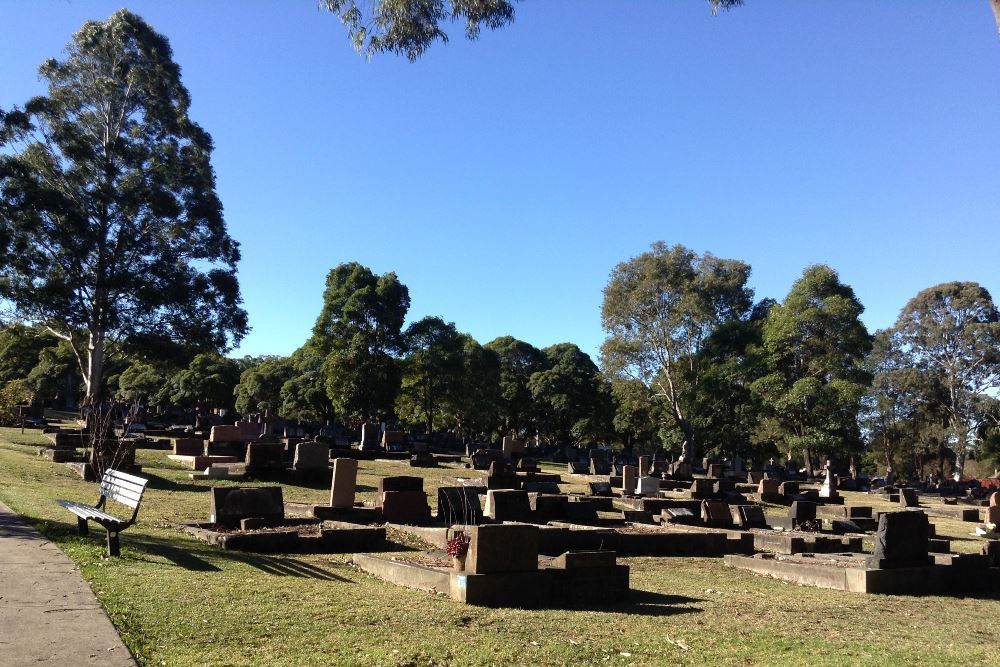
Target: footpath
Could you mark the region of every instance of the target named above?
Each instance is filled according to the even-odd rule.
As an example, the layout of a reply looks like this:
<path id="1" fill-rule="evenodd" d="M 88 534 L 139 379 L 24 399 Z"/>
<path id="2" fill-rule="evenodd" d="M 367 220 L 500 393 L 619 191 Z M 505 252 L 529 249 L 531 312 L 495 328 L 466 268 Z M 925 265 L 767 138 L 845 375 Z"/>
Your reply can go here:
<path id="1" fill-rule="evenodd" d="M 136 667 L 136 663 L 74 563 L 59 549 L 0 502 L 0 667 L 43 666 Z"/>

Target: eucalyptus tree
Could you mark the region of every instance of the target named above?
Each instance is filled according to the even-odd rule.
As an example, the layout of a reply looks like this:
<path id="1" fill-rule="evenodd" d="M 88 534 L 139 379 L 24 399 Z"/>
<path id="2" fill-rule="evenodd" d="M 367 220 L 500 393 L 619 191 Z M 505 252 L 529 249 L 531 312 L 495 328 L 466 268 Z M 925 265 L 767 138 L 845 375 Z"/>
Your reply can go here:
<path id="1" fill-rule="evenodd" d="M 329 272 L 323 297 L 323 307 L 314 327 L 310 343 L 323 357 L 322 371 L 327 394 L 340 418 L 358 422 L 383 418 L 393 414 L 395 400 L 400 388 L 401 370 L 399 359 L 405 350 L 405 339 L 401 328 L 410 304 L 409 291 L 392 272 L 380 276 L 355 261 L 339 265 Z"/>
<path id="2" fill-rule="evenodd" d="M 977 446 L 980 433 L 992 414 L 993 397 L 1000 388 L 1000 313 L 987 290 L 975 282 L 949 282 L 923 290 L 905 305 L 893 329 L 893 335 L 908 364 L 924 373 L 939 377 L 946 393 L 945 401 L 950 431 L 950 442 L 956 453 L 956 468 L 960 474 L 967 454 Z"/>
<path id="3" fill-rule="evenodd" d="M 504 336 L 487 343 L 485 347 L 496 354 L 500 364 L 499 379 L 499 389 L 500 397 L 498 409 L 499 429 L 504 434 L 513 433 L 521 435 L 529 434 L 534 424 L 534 404 L 529 382 L 534 373 L 543 370 L 547 367 L 547 360 L 544 353 L 530 344 L 510 336 Z"/>
<path id="4" fill-rule="evenodd" d="M 371 3 L 357 0 L 320 0 L 320 6 L 337 15 L 347 27 L 349 36 L 357 51 L 370 57 L 378 53 L 388 52 L 403 55 L 415 62 L 434 42 L 448 43 L 449 37 L 445 29 L 448 22 L 463 22 L 467 39 L 475 40 L 483 27 L 494 30 L 510 24 L 515 18 L 515 0 L 375 0 Z M 744 0 L 708 0 L 713 11 L 741 5 Z"/>
<path id="5" fill-rule="evenodd" d="M 562 343 L 544 348 L 543 353 L 547 359 L 546 368 L 531 374 L 527 385 L 535 405 L 540 435 L 565 443 L 589 440 L 610 430 L 611 413 L 610 404 L 610 388 L 605 386 L 598 368 L 591 358 L 573 343 Z"/>
<path id="6" fill-rule="evenodd" d="M 860 436 L 857 421 L 861 401 L 872 381 L 862 363 L 871 347 L 871 337 L 860 318 L 864 309 L 851 287 L 843 284 L 834 270 L 824 265 L 807 267 L 782 303 L 770 309 L 764 323 L 762 337 L 765 373 L 753 383 L 752 388 L 776 423 L 778 435 L 789 452 L 799 450 L 803 452 L 807 473 L 812 474 L 813 453 L 822 452 L 833 455 L 853 455 L 860 447 Z"/>
<path id="7" fill-rule="evenodd" d="M 753 291 L 747 285 L 751 267 L 742 261 L 718 258 L 708 253 L 700 256 L 682 245 L 669 246 L 657 241 L 649 251 L 616 266 L 604 291 L 601 321 L 607 337 L 601 348 L 601 364 L 609 377 L 637 381 L 647 388 L 650 399 L 660 402 L 672 426 L 683 435 L 686 457 L 693 458 L 699 437 L 692 411 L 691 389 L 700 383 L 704 358 L 701 353 L 710 336 L 726 323 L 748 319 L 753 310 Z"/>
<path id="8" fill-rule="evenodd" d="M 237 412 L 244 414 L 252 412 L 263 412 L 273 415 L 279 414 L 282 403 L 281 391 L 285 384 L 296 376 L 295 365 L 289 357 L 271 356 L 242 371 L 238 382 L 234 389 L 235 402 L 234 406 Z"/>
<path id="9" fill-rule="evenodd" d="M 411 420 L 423 422 L 427 434 L 434 433 L 436 423 L 439 427 L 449 413 L 453 417 L 455 400 L 463 388 L 462 376 L 464 372 L 463 355 L 464 340 L 453 323 L 448 323 L 438 317 L 429 316 L 412 323 L 405 331 L 407 353 L 404 359 L 401 391 L 397 403 L 398 413 L 407 415 Z"/>
<path id="10" fill-rule="evenodd" d="M 152 338 L 183 340 L 196 347 L 222 349 L 240 339 L 248 329 L 237 282 L 238 244 L 227 234 L 210 159 L 213 141 L 189 116 L 190 96 L 184 86 L 167 40 L 136 15 L 123 9 L 104 22 L 89 21 L 72 37 L 63 60 L 49 59 L 38 70 L 47 92 L 3 113 L 0 131 L 0 298 L 10 301 L 27 321 L 39 324 L 71 347 L 84 379 L 86 403 L 98 403 L 111 358 L 121 353 L 126 345 Z"/>

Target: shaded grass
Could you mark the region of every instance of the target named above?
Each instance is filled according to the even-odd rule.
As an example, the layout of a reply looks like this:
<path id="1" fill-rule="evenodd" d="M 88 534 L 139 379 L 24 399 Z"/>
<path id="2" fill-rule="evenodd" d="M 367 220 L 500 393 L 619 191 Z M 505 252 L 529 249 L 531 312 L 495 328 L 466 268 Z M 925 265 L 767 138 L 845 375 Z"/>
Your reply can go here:
<path id="1" fill-rule="evenodd" d="M 137 525 L 122 535 L 122 559 L 105 559 L 99 528 L 88 538 L 76 537 L 74 518 L 55 504 L 56 497 L 95 502 L 96 485 L 84 483 L 67 468 L 34 456 L 31 445 L 0 429 L 0 499 L 35 523 L 77 562 L 132 651 L 143 665 L 585 665 L 705 665 L 985 664 L 993 660 L 1000 601 L 944 597 L 864 596 L 792 585 L 725 568 L 720 559 L 625 558 L 632 570 L 633 601 L 624 605 L 566 610 L 484 609 L 457 604 L 443 598 L 386 584 L 350 566 L 346 556 L 316 555 L 259 556 L 220 551 L 171 527 L 172 522 L 205 520 L 210 482 L 193 482 L 160 451 L 140 450 L 139 459 L 152 481 Z M 429 492 L 449 476 L 482 474 L 460 468 L 412 469 L 404 463 L 361 462 L 359 484 L 374 489 L 381 474 L 415 474 L 425 477 Z M 325 485 L 284 485 L 286 500 L 321 504 L 329 497 Z M 972 525 L 934 517 L 939 533 L 966 536 Z M 978 542 L 969 538 L 969 550 L 978 550 Z"/>

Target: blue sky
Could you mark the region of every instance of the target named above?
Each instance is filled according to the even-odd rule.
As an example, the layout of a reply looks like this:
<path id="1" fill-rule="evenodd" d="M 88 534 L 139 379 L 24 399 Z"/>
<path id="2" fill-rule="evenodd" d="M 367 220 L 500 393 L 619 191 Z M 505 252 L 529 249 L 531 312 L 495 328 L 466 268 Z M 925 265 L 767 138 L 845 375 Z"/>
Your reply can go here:
<path id="1" fill-rule="evenodd" d="M 230 233 L 242 243 L 241 286 L 253 330 L 234 354 L 288 354 L 305 341 L 320 307 L 325 274 L 340 262 L 358 260 L 378 272 L 395 271 L 411 291 L 410 320 L 438 314 L 484 342 L 508 333 L 540 347 L 569 340 L 595 355 L 603 337 L 600 325 L 601 292 L 613 267 L 661 240 L 750 262 L 758 297 L 782 298 L 807 264 L 828 263 L 857 291 L 871 330 L 891 324 L 907 300 L 923 288 L 948 280 L 976 280 L 1000 298 L 1000 45 L 987 0 L 797 2 L 749 0 L 746 7 L 713 17 L 703 0 L 523 0 L 514 25 L 467 43 L 456 25 L 450 44 L 436 46 L 415 64 L 387 54 L 368 62 L 353 51 L 339 22 L 308 0 L 220 2 L 0 0 L 0 107 L 6 108 L 42 91 L 36 72 L 41 61 L 59 53 L 85 19 L 103 19 L 125 4 L 169 38 L 193 100 L 192 117 L 215 137 L 214 164 Z"/>

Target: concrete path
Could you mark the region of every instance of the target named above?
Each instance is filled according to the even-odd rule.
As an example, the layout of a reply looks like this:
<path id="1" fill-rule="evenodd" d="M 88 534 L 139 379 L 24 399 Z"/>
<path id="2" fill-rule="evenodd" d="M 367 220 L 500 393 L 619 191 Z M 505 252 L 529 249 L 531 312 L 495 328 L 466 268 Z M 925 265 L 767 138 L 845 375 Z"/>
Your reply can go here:
<path id="1" fill-rule="evenodd" d="M 4 504 L 0 502 L 0 666 L 32 666 L 39 665 L 121 667 L 135 667 L 135 663 L 114 627 L 72 561 L 50 541 L 24 522 Z"/>

